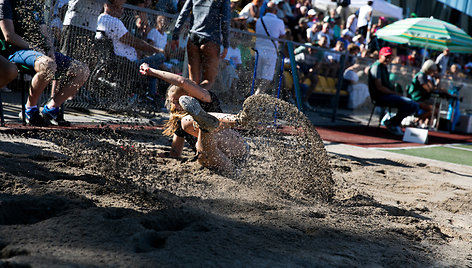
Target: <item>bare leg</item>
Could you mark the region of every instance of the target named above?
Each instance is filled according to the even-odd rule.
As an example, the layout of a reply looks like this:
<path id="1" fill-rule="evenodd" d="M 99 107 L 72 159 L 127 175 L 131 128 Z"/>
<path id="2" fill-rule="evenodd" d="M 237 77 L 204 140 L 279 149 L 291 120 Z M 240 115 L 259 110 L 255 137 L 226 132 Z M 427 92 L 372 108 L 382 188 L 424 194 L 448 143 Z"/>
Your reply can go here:
<path id="1" fill-rule="evenodd" d="M 87 79 L 89 75 L 89 71 L 88 67 L 84 64 L 77 61 L 73 61 L 66 75 L 70 78 L 67 82 L 62 81 L 54 84 L 59 84 L 59 89 L 56 91 L 48 105 L 49 108 L 59 107 L 61 105 L 70 97 L 76 94 L 79 88 L 84 84 Z"/>
<path id="2" fill-rule="evenodd" d="M 200 84 L 204 89 L 210 90 L 214 84 L 219 68 L 219 63 L 220 47 L 216 44 L 212 42 L 208 42 L 200 47 L 200 51 L 203 57 L 202 58 L 202 74 L 203 78 Z"/>
<path id="3" fill-rule="evenodd" d="M 193 81 L 197 84 L 200 84 L 201 80 L 201 61 L 199 48 L 191 42 L 189 40 L 187 47 L 188 59 L 189 79 Z"/>
<path id="4" fill-rule="evenodd" d="M 195 127 L 193 123 L 193 119 L 190 115 L 186 116 L 181 120 L 183 129 L 188 133 L 198 138 L 196 146 L 199 156 L 198 160 L 201 165 L 210 168 L 215 168 L 222 171 L 228 172 L 234 170 L 234 164 L 230 158 L 236 159 L 241 158 L 245 155 L 247 151 L 245 142 L 239 134 L 235 131 L 226 127 L 235 123 L 235 115 L 232 115 L 220 113 L 210 113 L 219 119 L 222 124 L 214 132 L 204 132 Z"/>
<path id="5" fill-rule="evenodd" d="M 31 86 L 26 106 L 30 107 L 37 105 L 39 99 L 41 94 L 44 90 L 48 84 L 53 78 L 57 67 L 55 63 L 52 58 L 45 56 L 40 56 L 35 62 L 34 68 L 36 72 L 31 82 Z"/>
<path id="6" fill-rule="evenodd" d="M 6 59 L 4 57 L 0 56 L 0 70 L 2 70 L 2 74 L 0 76 L 0 88 L 5 86 L 10 82 L 15 79 L 18 73 L 18 71 L 15 65 L 11 63 Z"/>

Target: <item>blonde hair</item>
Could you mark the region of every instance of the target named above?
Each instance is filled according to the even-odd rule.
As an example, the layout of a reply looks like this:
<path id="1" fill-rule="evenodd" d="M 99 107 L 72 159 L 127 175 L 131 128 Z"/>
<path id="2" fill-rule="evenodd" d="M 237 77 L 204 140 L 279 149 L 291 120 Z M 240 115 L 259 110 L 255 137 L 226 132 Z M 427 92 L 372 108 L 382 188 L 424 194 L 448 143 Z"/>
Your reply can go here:
<path id="1" fill-rule="evenodd" d="M 184 111 L 178 111 L 174 103 L 170 100 L 170 96 L 175 95 L 184 95 L 185 91 L 181 88 L 177 86 L 173 85 L 171 85 L 167 90 L 166 95 L 166 99 L 165 104 L 166 108 L 170 111 L 170 116 L 168 121 L 164 124 L 165 130 L 164 128 L 163 134 L 166 136 L 172 136 L 176 132 L 179 127 L 179 123 L 183 117 L 187 115 L 188 113 Z"/>

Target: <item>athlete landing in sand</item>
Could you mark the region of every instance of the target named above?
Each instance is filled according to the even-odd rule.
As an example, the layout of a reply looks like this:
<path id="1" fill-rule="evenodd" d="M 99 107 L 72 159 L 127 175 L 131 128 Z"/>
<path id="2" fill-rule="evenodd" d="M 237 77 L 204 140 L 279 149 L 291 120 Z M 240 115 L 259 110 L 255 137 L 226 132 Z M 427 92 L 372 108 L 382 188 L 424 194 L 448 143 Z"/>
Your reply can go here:
<path id="1" fill-rule="evenodd" d="M 196 151 L 198 156 L 198 162 L 205 167 L 212 168 L 227 172 L 233 172 L 235 169 L 234 162 L 247 158 L 248 152 L 248 146 L 239 133 L 231 128 L 241 121 L 241 116 L 237 115 L 222 113 L 218 99 L 215 94 L 200 86 L 188 79 L 176 74 L 151 68 L 145 63 L 140 66 L 140 72 L 144 75 L 153 76 L 163 80 L 171 84 L 167 92 L 166 103 L 170 112 L 170 119 L 166 124 L 165 135 L 172 136 L 172 140 L 171 151 L 166 155 L 176 158 L 180 157 L 186 140 Z"/>

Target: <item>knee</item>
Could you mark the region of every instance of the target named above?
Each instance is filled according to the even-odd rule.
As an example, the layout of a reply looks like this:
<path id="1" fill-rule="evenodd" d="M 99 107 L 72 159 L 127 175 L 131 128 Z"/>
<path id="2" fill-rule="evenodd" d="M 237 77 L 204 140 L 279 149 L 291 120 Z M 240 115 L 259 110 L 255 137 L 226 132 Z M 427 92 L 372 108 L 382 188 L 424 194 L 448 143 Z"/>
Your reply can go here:
<path id="1" fill-rule="evenodd" d="M 11 64 L 10 63 L 5 73 L 5 75 L 7 83 L 11 82 L 13 80 L 17 77 L 18 73 L 18 70 L 16 66 L 17 65 Z"/>
<path id="2" fill-rule="evenodd" d="M 79 78 L 82 81 L 86 81 L 88 78 L 90 74 L 90 71 L 87 65 L 81 62 L 75 61 L 73 61 L 69 69 L 69 75 Z"/>
<path id="3" fill-rule="evenodd" d="M 7 66 L 3 66 L 5 67 L 4 71 L 0 77 L 0 87 L 5 86 L 13 80 L 15 79 L 18 73 L 17 67 L 13 64 L 8 64 Z"/>
<path id="4" fill-rule="evenodd" d="M 35 64 L 36 70 L 38 74 L 42 76 L 46 79 L 48 80 L 52 80 L 53 79 L 57 69 L 57 66 L 55 62 L 52 58 L 45 56 L 39 58 Z"/>

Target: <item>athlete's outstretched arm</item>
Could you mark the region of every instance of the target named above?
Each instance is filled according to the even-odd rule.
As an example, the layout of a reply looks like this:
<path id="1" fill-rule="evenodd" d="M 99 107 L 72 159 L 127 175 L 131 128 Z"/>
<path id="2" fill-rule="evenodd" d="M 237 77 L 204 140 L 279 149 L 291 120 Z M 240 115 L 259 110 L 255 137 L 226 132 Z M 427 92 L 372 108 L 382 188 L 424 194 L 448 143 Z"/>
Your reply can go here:
<path id="1" fill-rule="evenodd" d="M 203 88 L 196 84 L 191 80 L 170 72 L 150 68 L 148 64 L 144 63 L 140 67 L 141 74 L 146 75 L 153 76 L 163 80 L 173 85 L 180 87 L 186 91 L 188 95 L 200 100 L 204 102 L 212 102 L 211 97 L 208 91 L 204 88 Z"/>

